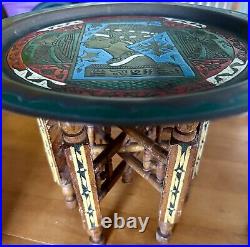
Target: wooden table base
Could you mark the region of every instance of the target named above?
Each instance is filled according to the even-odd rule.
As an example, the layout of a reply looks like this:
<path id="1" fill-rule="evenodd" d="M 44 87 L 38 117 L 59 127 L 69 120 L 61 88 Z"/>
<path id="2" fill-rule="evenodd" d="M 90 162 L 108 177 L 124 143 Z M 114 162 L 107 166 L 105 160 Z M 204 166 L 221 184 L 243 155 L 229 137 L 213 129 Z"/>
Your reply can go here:
<path id="1" fill-rule="evenodd" d="M 178 222 L 182 212 L 183 205 L 187 197 L 192 179 L 197 175 L 208 126 L 208 122 L 179 124 L 162 126 L 126 127 L 95 126 L 91 125 L 52 121 L 53 120 L 37 119 L 54 181 L 60 185 L 67 205 L 70 209 L 78 205 L 82 220 L 83 226 L 90 238 L 90 243 L 101 244 L 105 242 L 102 234 L 100 202 L 121 176 L 124 183 L 131 183 L 133 179 L 133 172 L 136 172 L 148 181 L 155 189 L 161 193 L 161 198 L 159 208 L 159 225 L 156 231 L 156 240 L 162 243 L 167 242 L 173 228 L 174 224 Z M 119 164 L 113 164 L 112 157 L 117 154 L 123 159 Z"/>

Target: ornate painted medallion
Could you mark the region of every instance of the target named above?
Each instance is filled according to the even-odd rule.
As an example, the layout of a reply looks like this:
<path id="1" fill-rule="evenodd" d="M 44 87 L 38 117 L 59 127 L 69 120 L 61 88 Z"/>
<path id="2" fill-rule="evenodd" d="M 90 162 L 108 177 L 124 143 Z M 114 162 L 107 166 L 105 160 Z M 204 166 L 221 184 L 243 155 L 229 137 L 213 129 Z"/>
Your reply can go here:
<path id="1" fill-rule="evenodd" d="M 100 18 L 80 20 L 48 27 L 29 34 L 18 40 L 10 49 L 7 56 L 8 64 L 16 76 L 20 77 L 22 83 L 31 84 L 45 89 L 59 92 L 108 97 L 142 97 L 163 96 L 208 90 L 214 87 L 230 82 L 247 68 L 247 44 L 231 34 L 198 23 L 162 17 L 114 17 L 112 18 Z"/>

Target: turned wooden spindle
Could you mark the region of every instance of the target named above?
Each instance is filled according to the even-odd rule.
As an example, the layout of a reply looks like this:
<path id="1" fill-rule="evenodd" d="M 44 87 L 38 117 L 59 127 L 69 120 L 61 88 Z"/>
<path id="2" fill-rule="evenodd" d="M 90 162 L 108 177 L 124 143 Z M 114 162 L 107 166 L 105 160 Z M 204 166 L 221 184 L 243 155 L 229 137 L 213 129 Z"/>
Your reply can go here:
<path id="1" fill-rule="evenodd" d="M 110 157 L 105 164 L 106 179 L 109 180 L 110 180 L 110 179 L 112 176 L 113 172 L 112 157 Z M 107 126 L 106 127 L 105 125 L 104 130 L 106 134 L 107 138 L 111 138 L 111 127 Z"/>
<path id="2" fill-rule="evenodd" d="M 95 135 L 94 126 L 92 125 L 87 125 L 87 132 L 90 146 L 94 146 L 95 144 Z"/>
<path id="3" fill-rule="evenodd" d="M 174 129 L 172 133 L 172 143 L 174 139 L 175 140 L 178 142 L 189 143 L 193 141 L 195 139 L 197 131 L 197 126 L 198 128 L 199 123 L 188 123 L 186 124 L 178 124 Z"/>
<path id="4" fill-rule="evenodd" d="M 123 173 L 122 178 L 122 182 L 124 183 L 128 183 L 128 184 L 133 182 L 133 169 L 128 165 L 126 165 L 126 166 Z"/>
<path id="5" fill-rule="evenodd" d="M 133 181 L 133 170 L 129 165 L 129 163 L 128 165 L 126 161 L 126 166 L 123 173 L 122 178 L 122 182 L 125 183 L 132 183 Z M 126 146 L 130 145 L 131 141 L 132 140 L 128 137 L 127 136 L 124 142 L 124 147 L 128 147 Z"/>
<path id="6" fill-rule="evenodd" d="M 160 184 L 163 182 L 165 175 L 166 166 L 167 160 L 165 162 L 161 161 L 155 161 L 157 162 L 156 165 L 156 175 L 157 179 Z M 160 143 L 162 139 L 162 135 L 161 137 L 163 129 L 161 126 L 157 126 L 156 128 L 155 135 L 156 137 L 155 138 L 157 143 L 160 144 Z"/>
<path id="7" fill-rule="evenodd" d="M 70 145 L 72 144 L 76 144 L 83 143 L 84 140 L 85 142 L 87 135 L 85 130 L 84 132 L 84 128 L 82 124 L 71 124 L 67 122 L 62 122 L 64 123 L 60 123 L 61 128 L 63 132 L 63 138 L 65 143 Z"/>
<path id="8" fill-rule="evenodd" d="M 144 171 L 149 172 L 150 172 L 152 168 L 151 166 L 152 154 L 151 150 L 147 148 L 144 149 L 143 158 L 143 167 Z M 147 132 L 147 136 L 152 140 L 154 140 L 156 137 L 156 129 L 155 127 L 151 127 L 151 128 L 148 127 L 146 128 Z"/>
<path id="9" fill-rule="evenodd" d="M 163 127 L 161 126 L 157 126 L 156 129 L 156 141 L 157 143 L 161 143 L 162 137 Z"/>
<path id="10" fill-rule="evenodd" d="M 151 160 L 152 156 L 149 150 L 145 149 L 144 148 L 143 159 L 143 167 L 144 171 L 149 172 L 151 169 Z"/>
<path id="11" fill-rule="evenodd" d="M 165 175 L 166 166 L 167 160 L 166 163 L 158 162 L 156 166 L 156 175 L 157 179 L 160 184 L 163 182 Z"/>
<path id="12" fill-rule="evenodd" d="M 95 133 L 95 129 L 93 125 L 87 125 L 87 132 L 90 148 L 91 146 L 91 151 L 92 159 L 94 160 L 97 156 L 96 151 L 95 153 L 94 148 L 96 145 L 95 141 L 96 137 Z M 104 169 L 105 168 L 101 166 L 99 170 L 95 174 L 96 181 L 96 185 L 98 190 L 98 194 L 101 189 L 102 183 L 104 179 L 104 177 L 102 175 Z"/>
<path id="13" fill-rule="evenodd" d="M 64 196 L 65 203 L 67 207 L 67 208 L 71 209 L 75 208 L 77 204 L 75 196 L 75 194 L 72 184 L 67 180 L 63 178 L 62 180 L 61 178 L 61 186 L 62 192 Z"/>

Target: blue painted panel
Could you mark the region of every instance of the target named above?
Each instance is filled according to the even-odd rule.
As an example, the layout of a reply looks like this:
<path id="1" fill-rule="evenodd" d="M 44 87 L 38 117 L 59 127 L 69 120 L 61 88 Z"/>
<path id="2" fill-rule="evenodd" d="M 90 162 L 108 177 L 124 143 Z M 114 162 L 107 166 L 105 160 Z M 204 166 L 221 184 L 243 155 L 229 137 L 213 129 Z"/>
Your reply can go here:
<path id="1" fill-rule="evenodd" d="M 154 32 L 154 26 L 157 31 L 163 24 L 159 21 L 141 21 L 137 22 L 122 22 L 100 23 L 92 23 L 86 24 L 81 40 L 76 62 L 73 69 L 72 78 L 74 80 L 80 80 L 93 79 L 104 80 L 109 79 L 114 80 L 121 79 L 148 79 L 151 77 L 147 76 L 120 77 L 94 76 L 86 75 L 86 68 L 92 65 L 103 65 L 110 66 L 110 69 L 119 68 L 120 70 L 124 64 L 126 67 L 131 60 L 139 57 L 139 56 L 148 58 L 154 61 L 156 66 L 160 64 L 170 64 L 177 65 L 181 70 L 183 74 L 183 77 L 195 77 L 194 73 L 190 67 L 183 58 L 167 33 L 167 32 Z M 131 51 L 128 57 L 122 58 L 124 62 L 122 65 L 114 67 L 111 61 L 114 57 L 107 51 L 107 47 L 113 42 L 112 37 L 112 33 L 109 29 L 117 26 L 117 30 L 123 35 L 128 35 L 122 30 L 123 24 L 125 28 L 127 25 L 134 26 L 143 26 L 139 32 L 150 33 L 143 30 L 153 30 L 149 35 L 144 34 L 145 39 L 142 41 L 142 36 L 136 42 L 136 38 L 130 40 L 126 46 L 123 44 L 126 49 Z M 163 77 L 173 77 L 173 75 L 169 76 L 164 75 Z"/>

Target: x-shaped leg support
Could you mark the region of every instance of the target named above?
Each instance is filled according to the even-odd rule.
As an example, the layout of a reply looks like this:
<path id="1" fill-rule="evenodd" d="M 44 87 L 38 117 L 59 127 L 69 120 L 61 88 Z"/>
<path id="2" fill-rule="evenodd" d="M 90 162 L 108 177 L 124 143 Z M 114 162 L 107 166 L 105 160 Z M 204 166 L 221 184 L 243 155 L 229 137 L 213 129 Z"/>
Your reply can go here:
<path id="1" fill-rule="evenodd" d="M 167 242 L 173 227 L 180 217 L 185 199 L 187 198 L 188 192 L 192 178 L 197 174 L 199 163 L 207 129 L 207 122 L 201 123 L 181 124 L 164 126 L 142 127 L 130 128 L 124 127 L 116 128 L 116 133 L 121 132 L 114 139 L 112 135 L 111 127 L 66 123 L 60 123 L 56 126 L 61 130 L 62 147 L 64 151 L 64 155 L 74 189 L 82 219 L 83 225 L 90 237 L 91 242 L 96 244 L 104 242 L 102 234 L 100 202 L 110 190 L 119 178 L 123 176 L 123 182 L 132 181 L 133 170 L 135 171 L 151 184 L 155 189 L 161 193 L 161 199 L 159 209 L 159 225 L 156 235 L 157 240 L 161 242 Z M 123 160 L 114 168 L 112 159 L 117 153 Z M 56 158 L 57 154 L 52 147 L 52 152 L 47 156 Z M 62 181 L 62 176 L 60 172 L 56 179 Z M 51 140 L 52 133 L 43 140 Z M 40 130 L 42 125 L 45 122 L 40 122 Z M 53 165 L 56 167 L 56 160 Z"/>

